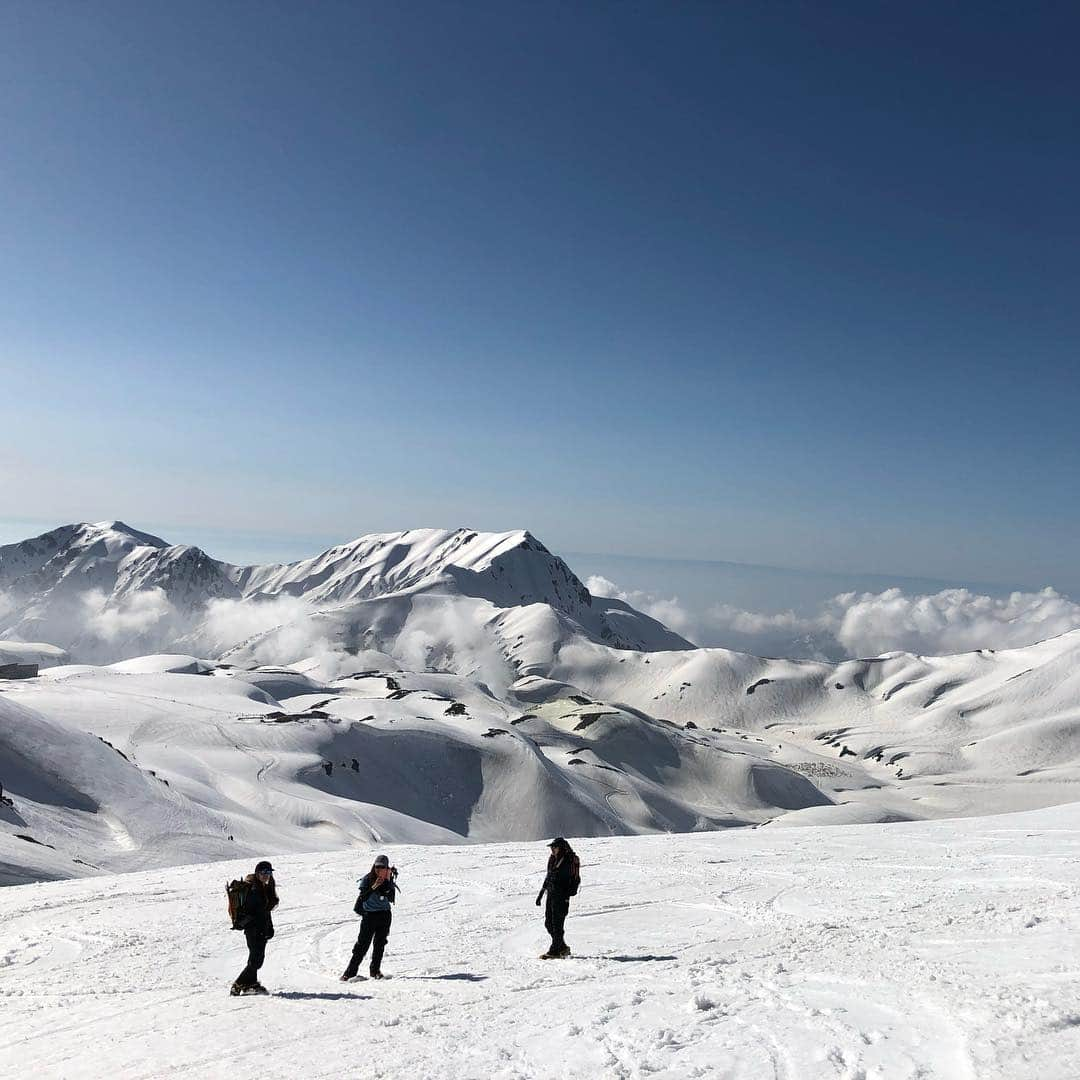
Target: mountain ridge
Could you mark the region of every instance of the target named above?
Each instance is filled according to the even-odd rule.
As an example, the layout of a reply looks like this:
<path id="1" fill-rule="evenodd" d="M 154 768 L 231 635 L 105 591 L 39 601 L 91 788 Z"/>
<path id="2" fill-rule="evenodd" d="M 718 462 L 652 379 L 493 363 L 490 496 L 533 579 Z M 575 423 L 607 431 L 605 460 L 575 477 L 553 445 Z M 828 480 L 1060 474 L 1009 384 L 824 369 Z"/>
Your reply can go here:
<path id="1" fill-rule="evenodd" d="M 570 619 L 592 638 L 624 648 L 692 648 L 692 643 L 621 601 L 594 597 L 566 563 L 526 530 L 489 534 L 470 529 L 421 529 L 369 534 L 292 563 L 238 566 L 215 559 L 196 545 L 174 545 L 116 520 L 63 526 L 19 543 L 0 547 L 0 592 L 7 593 L 9 612 L 0 619 L 0 637 L 52 641 L 79 657 L 103 663 L 199 640 L 200 619 L 214 601 L 270 602 L 287 598 L 304 602 L 312 610 L 328 610 L 392 595 L 426 593 L 471 597 L 503 609 L 545 604 Z M 214 647 L 233 647 L 240 641 L 219 642 Z"/>

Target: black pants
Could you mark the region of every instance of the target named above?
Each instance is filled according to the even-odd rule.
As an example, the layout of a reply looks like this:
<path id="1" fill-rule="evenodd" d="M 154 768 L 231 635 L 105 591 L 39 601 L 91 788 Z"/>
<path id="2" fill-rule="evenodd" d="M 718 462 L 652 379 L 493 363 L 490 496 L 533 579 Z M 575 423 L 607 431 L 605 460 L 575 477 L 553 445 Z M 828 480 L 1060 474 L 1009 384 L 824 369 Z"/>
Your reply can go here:
<path id="1" fill-rule="evenodd" d="M 236 980 L 236 984 L 243 986 L 251 986 L 257 982 L 257 974 L 264 962 L 266 945 L 268 940 L 267 935 L 260 930 L 248 927 L 245 932 L 249 952 L 247 965 Z"/>
<path id="2" fill-rule="evenodd" d="M 552 939 L 551 952 L 558 952 L 566 947 L 564 936 L 564 926 L 569 908 L 569 899 L 548 893 L 546 901 L 545 916 L 545 926 Z"/>
<path id="3" fill-rule="evenodd" d="M 374 974 L 380 971 L 383 954 L 390 932 L 392 917 L 392 911 L 364 912 L 361 921 L 361 928 L 347 968 L 344 974 L 349 978 L 356 975 L 369 947 L 372 947 L 370 972 Z"/>

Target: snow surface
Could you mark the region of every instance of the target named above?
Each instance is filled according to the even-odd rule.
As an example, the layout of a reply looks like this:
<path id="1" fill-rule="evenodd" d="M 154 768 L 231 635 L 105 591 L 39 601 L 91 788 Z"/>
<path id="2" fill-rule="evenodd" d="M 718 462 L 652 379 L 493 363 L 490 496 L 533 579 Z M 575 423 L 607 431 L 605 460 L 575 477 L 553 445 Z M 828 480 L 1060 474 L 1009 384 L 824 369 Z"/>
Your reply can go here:
<path id="1" fill-rule="evenodd" d="M 546 940 L 534 900 L 546 854 L 543 844 L 388 848 L 403 887 L 385 960 L 385 982 L 338 983 L 356 932 L 354 881 L 379 849 L 275 858 L 281 902 L 261 977 L 272 997 L 231 999 L 226 989 L 243 964 L 243 938 L 227 928 L 224 879 L 250 869 L 250 860 L 0 890 L 1 1077 L 489 1077 L 690 1077 L 803 1080 L 1070 1080 L 1080 1073 L 1080 804 L 1010 816 L 915 823 L 581 840 L 583 885 L 566 926 L 573 959 L 541 963 Z"/>

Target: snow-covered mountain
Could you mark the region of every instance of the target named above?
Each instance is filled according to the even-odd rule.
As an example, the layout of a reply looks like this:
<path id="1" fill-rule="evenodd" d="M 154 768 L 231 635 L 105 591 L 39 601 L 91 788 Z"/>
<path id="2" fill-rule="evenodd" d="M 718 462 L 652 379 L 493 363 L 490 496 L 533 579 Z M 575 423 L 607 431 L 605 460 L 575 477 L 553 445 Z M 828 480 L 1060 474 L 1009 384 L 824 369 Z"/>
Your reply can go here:
<path id="1" fill-rule="evenodd" d="M 0 588 L 24 604 L 24 618 L 47 618 L 50 607 L 62 599 L 97 589 L 113 600 L 149 588 L 162 588 L 177 606 L 198 604 L 212 596 L 240 594 L 233 581 L 235 569 L 212 559 L 196 547 L 167 544 L 164 540 L 116 521 L 63 526 L 34 538 L 0 548 Z"/>
<path id="2" fill-rule="evenodd" d="M 269 853 L 348 847 L 388 841 L 433 843 L 706 830 L 729 826 L 886 821 L 999 812 L 1070 802 L 1080 781 L 1080 631 L 1020 649 L 931 658 L 899 653 L 836 664 L 759 658 L 722 649 L 698 649 L 627 605 L 592 597 L 567 566 L 528 534 L 419 531 L 371 536 L 288 566 L 236 568 L 115 523 L 69 527 L 0 551 L 0 582 L 8 612 L 3 654 L 50 664 L 36 680 L 0 681 L 0 779 L 12 801 L 0 805 L 0 880 L 15 881 Z M 16 635 L 67 645 L 77 660 L 163 641 L 177 650 L 93 666 L 68 663 L 61 649 L 9 640 Z"/>
<path id="3" fill-rule="evenodd" d="M 618 600 L 593 597 L 567 565 L 527 532 L 487 533 L 426 529 L 370 535 L 294 564 L 238 567 L 214 559 L 195 546 L 174 545 L 115 521 L 65 526 L 17 544 L 0 547 L 0 639 L 48 641 L 68 649 L 77 660 L 107 662 L 182 646 L 215 655 L 237 644 L 261 621 L 265 630 L 313 613 L 338 612 L 341 635 L 332 643 L 341 649 L 354 647 L 349 606 L 388 596 L 469 598 L 499 610 L 539 605 L 593 639 L 618 647 L 650 650 L 689 648 L 691 643 Z"/>

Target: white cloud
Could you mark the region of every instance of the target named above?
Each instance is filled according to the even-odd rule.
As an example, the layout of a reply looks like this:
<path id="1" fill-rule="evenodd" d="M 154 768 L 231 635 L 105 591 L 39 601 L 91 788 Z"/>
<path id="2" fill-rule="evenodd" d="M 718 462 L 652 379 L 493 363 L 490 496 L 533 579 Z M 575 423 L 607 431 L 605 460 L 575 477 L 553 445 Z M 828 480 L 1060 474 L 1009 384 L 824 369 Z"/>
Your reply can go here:
<path id="1" fill-rule="evenodd" d="M 620 598 L 620 591 L 617 585 L 609 579 L 601 575 L 593 575 L 588 578 L 585 583 L 588 590 L 595 596 L 613 598 Z"/>
<path id="2" fill-rule="evenodd" d="M 244 646 L 245 658 L 259 665 L 295 665 L 303 661 L 314 661 L 317 667 L 304 669 L 317 678 L 333 681 L 347 668 L 355 669 L 356 660 L 345 651 L 342 643 L 327 635 L 325 622 L 316 617 L 316 609 L 305 600 L 287 594 L 265 599 L 216 598 L 208 602 L 201 623 L 192 636 L 193 647 L 203 656 L 220 656 L 239 646 Z"/>
<path id="3" fill-rule="evenodd" d="M 170 620 L 177 614 L 162 588 L 156 587 L 134 593 L 110 603 L 104 592 L 99 589 L 90 590 L 80 596 L 86 630 L 95 637 L 106 642 L 111 642 L 123 637 L 144 634 L 164 620 Z"/>
<path id="4" fill-rule="evenodd" d="M 226 598 L 214 598 L 207 603 L 199 635 L 211 654 L 225 650 L 256 636 L 280 627 L 282 631 L 274 637 L 283 637 L 282 648 L 296 649 L 288 660 L 296 660 L 307 654 L 303 651 L 305 644 L 313 644 L 312 628 L 303 621 L 313 612 L 312 607 L 302 599 L 287 595 L 280 595 L 271 599 L 261 600 L 246 600 Z M 275 656 L 264 659 L 265 664 L 286 662 Z"/>
<path id="5" fill-rule="evenodd" d="M 485 611 L 468 604 L 460 605 L 448 597 L 444 603 L 413 606 L 405 624 L 392 643 L 384 646 L 405 670 L 424 670 L 447 671 L 465 675 L 482 682 L 496 694 L 503 694 L 518 675 L 487 630 Z"/>
<path id="6" fill-rule="evenodd" d="M 691 609 L 676 596 L 667 598 L 642 590 L 623 590 L 605 576 L 593 575 L 585 584 L 594 595 L 618 599 L 645 613 L 698 645 L 721 647 L 763 655 L 824 657 L 828 654 L 818 641 L 823 629 L 820 618 L 805 619 L 789 611 L 772 614 L 752 612 L 721 604 L 698 610 Z M 824 636 L 835 649 L 840 648 L 826 631 Z"/>
<path id="7" fill-rule="evenodd" d="M 665 598 L 640 590 L 622 590 L 611 580 L 596 574 L 586 584 L 594 594 L 623 600 L 700 645 L 729 648 L 760 655 L 838 659 L 901 650 L 929 656 L 979 649 L 1019 647 L 1080 627 L 1080 605 L 1050 588 L 1031 593 L 1015 592 L 1006 597 L 993 597 L 955 588 L 932 594 L 907 594 L 897 587 L 878 593 L 843 593 L 825 602 L 814 615 L 801 615 L 792 611 L 761 613 L 722 604 L 696 610 L 675 597 Z"/>
<path id="8" fill-rule="evenodd" d="M 1014 592 L 1004 599 L 976 594 L 964 589 L 948 589 L 932 595 L 907 596 L 899 589 L 890 589 L 878 594 L 843 594 L 828 602 L 825 615 L 837 640 L 850 654 L 871 655 L 897 649 L 926 654 L 952 653 L 983 648 L 1003 648 L 1023 646 L 1080 627 L 1080 605 L 1049 588 L 1033 593 Z"/>
<path id="9" fill-rule="evenodd" d="M 599 574 L 587 578 L 586 587 L 594 596 L 618 599 L 661 622 L 672 630 L 693 641 L 697 640 L 696 635 L 699 629 L 698 621 L 680 602 L 678 597 L 664 598 L 642 590 L 622 590 L 611 580 Z"/>
<path id="10" fill-rule="evenodd" d="M 845 655 L 823 616 L 801 616 L 790 610 L 776 613 L 753 612 L 723 604 L 710 606 L 703 615 L 702 641 L 764 656 L 820 659 L 838 659 Z"/>

